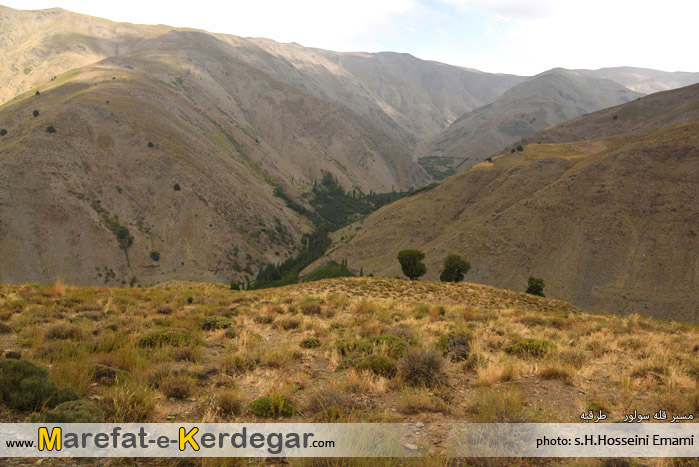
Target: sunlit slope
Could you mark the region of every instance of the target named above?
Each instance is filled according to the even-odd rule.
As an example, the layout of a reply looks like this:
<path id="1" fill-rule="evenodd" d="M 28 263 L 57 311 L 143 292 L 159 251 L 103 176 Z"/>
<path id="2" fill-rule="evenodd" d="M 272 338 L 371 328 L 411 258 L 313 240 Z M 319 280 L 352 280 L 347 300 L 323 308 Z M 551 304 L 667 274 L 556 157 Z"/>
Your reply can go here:
<path id="1" fill-rule="evenodd" d="M 696 115 L 699 86 L 652 95 L 611 110 L 605 110 L 550 129 L 533 138 L 543 141 L 525 144 L 522 152 L 504 154 L 443 182 L 440 186 L 381 209 L 369 217 L 351 239 L 340 242 L 329 256 L 336 259 L 347 258 L 351 267 L 371 274 L 400 275 L 397 252 L 404 248 L 421 248 L 426 254 L 427 278 L 437 278 L 445 255 L 454 252 L 464 255 L 474 266 L 466 279 L 523 291 L 528 275 L 545 278 L 547 294 L 584 307 L 615 313 L 639 312 L 662 317 L 699 320 L 698 226 L 699 172 L 699 121 Z M 556 138 L 573 139 L 579 130 L 579 136 L 592 135 L 593 139 L 558 143 Z M 665 100 L 678 105 L 660 105 Z M 629 130 L 619 133 L 616 126 Z"/>
<path id="2" fill-rule="evenodd" d="M 422 144 L 416 151 L 417 157 L 432 156 L 432 164 L 450 167 L 457 171 L 465 170 L 505 149 L 509 151 L 514 142 L 534 132 L 589 112 L 630 101 L 641 96 L 612 81 L 596 78 L 575 71 L 558 68 L 540 74 L 514 86 L 492 102 L 462 116 L 446 129 Z"/>

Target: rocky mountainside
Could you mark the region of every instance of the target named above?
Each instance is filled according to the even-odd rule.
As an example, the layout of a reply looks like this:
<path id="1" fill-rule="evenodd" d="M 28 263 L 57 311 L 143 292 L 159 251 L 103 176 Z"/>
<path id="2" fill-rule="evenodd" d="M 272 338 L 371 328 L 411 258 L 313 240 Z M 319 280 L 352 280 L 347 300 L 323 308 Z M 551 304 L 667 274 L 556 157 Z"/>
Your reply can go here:
<path id="1" fill-rule="evenodd" d="M 699 83 L 699 73 L 681 72 L 668 72 L 644 68 L 630 67 L 611 67 L 595 70 L 576 70 L 596 77 L 611 80 L 623 85 L 631 90 L 642 93 L 647 94 L 684 87 L 694 84 Z"/>
<path id="2" fill-rule="evenodd" d="M 447 173 L 464 170 L 505 149 L 521 138 L 534 132 L 583 114 L 629 101 L 641 96 L 610 80 L 595 78 L 579 72 L 557 68 L 535 76 L 513 87 L 492 102 L 462 116 L 440 133 L 424 142 L 414 153 L 424 166 Z"/>
<path id="3" fill-rule="evenodd" d="M 584 307 L 614 313 L 643 313 L 661 317 L 699 321 L 699 244 L 699 212 L 696 201 L 699 197 L 699 84 L 642 98 L 629 103 L 590 114 L 540 132 L 521 141 L 524 150 L 506 153 L 449 179 L 436 188 L 399 201 L 372 214 L 354 233 L 334 246 L 330 258 L 347 258 L 352 269 L 382 275 L 401 275 L 396 253 L 403 248 L 419 248 L 425 252 L 429 279 L 438 278 L 445 255 L 455 252 L 464 255 L 474 265 L 466 280 L 524 291 L 528 275 L 545 278 L 547 295 Z"/>

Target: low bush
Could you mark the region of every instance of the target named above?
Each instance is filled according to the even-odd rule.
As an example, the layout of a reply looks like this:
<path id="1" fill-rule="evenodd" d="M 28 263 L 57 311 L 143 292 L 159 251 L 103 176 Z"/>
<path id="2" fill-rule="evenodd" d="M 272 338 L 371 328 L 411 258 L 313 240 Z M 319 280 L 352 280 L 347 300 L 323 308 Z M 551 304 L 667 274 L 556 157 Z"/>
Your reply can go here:
<path id="1" fill-rule="evenodd" d="M 110 406 L 110 410 L 111 420 L 118 423 L 137 423 L 149 421 L 154 413 L 155 405 L 155 400 L 151 391 L 141 387 L 131 388 L 127 386 L 120 385 L 113 389 L 109 398 L 107 398 L 107 402 Z"/>
<path id="2" fill-rule="evenodd" d="M 33 112 L 33 116 L 36 117 L 40 116 L 39 115 L 39 111 L 38 110 L 34 110 Z"/>
<path id="3" fill-rule="evenodd" d="M 3 129 L 0 129 L 0 136 L 5 136 L 7 134 L 7 130 L 5 128 L 1 128 Z"/>
<path id="4" fill-rule="evenodd" d="M 81 333 L 80 329 L 76 326 L 64 323 L 60 323 L 52 326 L 48 329 L 45 335 L 47 339 L 78 339 L 81 337 Z"/>
<path id="5" fill-rule="evenodd" d="M 188 345 L 192 341 L 192 337 L 190 331 L 183 328 L 168 327 L 164 328 L 154 329 L 143 334 L 137 341 L 137 346 L 145 348 L 150 348 L 159 347 L 167 345 L 176 346 L 183 346 Z"/>
<path id="6" fill-rule="evenodd" d="M 316 337 L 309 337 L 304 339 L 300 342 L 300 346 L 304 348 L 315 348 L 320 347 L 321 344 L 320 340 Z"/>
<path id="7" fill-rule="evenodd" d="M 352 338 L 339 339 L 341 340 L 336 341 L 335 345 L 341 356 L 346 357 L 353 355 L 362 354 L 370 354 L 373 350 L 373 343 L 365 341 L 360 341 L 356 339 Z"/>
<path id="8" fill-rule="evenodd" d="M 160 253 L 157 251 L 151 251 L 150 253 L 150 257 L 153 261 L 157 261 L 156 262 L 160 260 Z"/>
<path id="9" fill-rule="evenodd" d="M 66 385 L 57 386 L 54 382 L 49 379 L 47 370 L 37 366 L 26 360 L 5 359 L 0 361 L 0 395 L 3 401 L 11 407 L 22 410 L 31 410 L 44 406 L 52 408 L 61 403 L 78 399 L 74 390 Z"/>
<path id="10" fill-rule="evenodd" d="M 288 318 L 290 319 L 287 319 L 281 320 L 280 325 L 284 330 L 290 330 L 299 328 L 301 323 L 298 319 Z"/>
<path id="11" fill-rule="evenodd" d="M 28 423 L 101 423 L 105 422 L 106 416 L 102 410 L 87 400 L 81 399 L 62 403 L 51 409 L 44 409 L 39 413 L 35 413 L 30 416 L 24 421 Z"/>
<path id="12" fill-rule="evenodd" d="M 186 375 L 174 374 L 164 378 L 158 383 L 158 387 L 168 398 L 180 400 L 186 399 L 192 396 L 195 392 L 196 382 L 192 377 Z"/>
<path id="13" fill-rule="evenodd" d="M 242 400 L 236 390 L 224 390 L 218 394 L 216 401 L 216 406 L 220 414 L 225 416 L 232 415 L 239 415 L 242 411 L 243 405 Z"/>
<path id="14" fill-rule="evenodd" d="M 127 372 L 107 365 L 100 364 L 96 364 L 94 368 L 93 377 L 94 380 L 103 384 L 108 385 L 112 384 L 127 374 Z"/>
<path id="15" fill-rule="evenodd" d="M 292 416 L 294 413 L 294 406 L 282 395 L 273 393 L 273 394 L 259 398 L 250 403 L 249 408 L 252 413 L 260 417 L 270 418 L 275 417 Z"/>
<path id="16" fill-rule="evenodd" d="M 345 393 L 326 387 L 320 388 L 311 395 L 308 401 L 307 410 L 311 413 L 319 415 L 323 421 L 332 420 L 338 420 L 345 417 L 351 412 L 354 407 L 353 399 Z"/>
<path id="17" fill-rule="evenodd" d="M 399 409 L 402 414 L 416 414 L 424 412 L 432 413 L 439 412 L 447 412 L 447 405 L 441 398 L 431 395 L 429 389 L 423 388 L 421 389 L 406 389 L 401 394 L 399 402 Z"/>
<path id="18" fill-rule="evenodd" d="M 550 351 L 553 346 L 551 342 L 542 339 L 530 338 L 520 338 L 514 342 L 505 349 L 508 354 L 515 355 L 521 357 L 533 357 L 537 358 L 544 357 Z"/>
<path id="19" fill-rule="evenodd" d="M 49 133 L 56 133 L 56 130 L 54 126 L 52 125 L 51 125 L 47 127 L 46 131 Z"/>
<path id="20" fill-rule="evenodd" d="M 402 357 L 408 348 L 409 345 L 407 341 L 393 334 L 383 334 L 373 339 L 373 343 L 387 355 L 393 358 L 398 358 Z"/>
<path id="21" fill-rule="evenodd" d="M 431 387 L 440 383 L 444 380 L 445 376 L 444 367 L 444 360 L 440 353 L 433 349 L 421 349 L 417 348 L 410 351 L 400 360 L 399 365 L 400 374 L 407 383 L 413 386 L 424 386 Z"/>
<path id="22" fill-rule="evenodd" d="M 173 307 L 169 305 L 165 304 L 166 305 L 160 305 L 156 308 L 156 312 L 159 314 L 169 315 L 170 314 L 174 311 Z"/>
<path id="23" fill-rule="evenodd" d="M 320 314 L 322 310 L 321 305 L 320 305 L 316 303 L 302 303 L 300 306 L 301 313 L 305 315 L 318 315 Z"/>
<path id="24" fill-rule="evenodd" d="M 467 359 L 470 352 L 469 335 L 465 333 L 450 332 L 440 337 L 438 341 L 437 346 L 444 356 L 449 355 L 452 361 L 463 361 Z"/>
<path id="25" fill-rule="evenodd" d="M 200 326 L 203 330 L 212 331 L 210 330 L 226 329 L 230 327 L 231 323 L 230 319 L 222 316 L 206 316 L 199 319 Z"/>
<path id="26" fill-rule="evenodd" d="M 393 358 L 381 355 L 373 354 L 365 357 L 358 358 L 353 361 L 352 366 L 358 370 L 369 370 L 378 375 L 391 378 L 396 374 L 397 368 L 397 361 Z"/>
<path id="27" fill-rule="evenodd" d="M 390 333 L 404 340 L 410 344 L 415 344 L 417 341 L 413 329 L 406 325 L 398 325 L 391 329 Z"/>

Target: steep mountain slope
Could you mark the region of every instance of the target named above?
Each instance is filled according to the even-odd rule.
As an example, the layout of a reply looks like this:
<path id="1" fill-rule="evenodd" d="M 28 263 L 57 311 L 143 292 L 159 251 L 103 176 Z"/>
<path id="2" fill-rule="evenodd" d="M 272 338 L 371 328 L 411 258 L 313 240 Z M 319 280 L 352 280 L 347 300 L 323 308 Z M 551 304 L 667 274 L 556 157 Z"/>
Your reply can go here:
<path id="1" fill-rule="evenodd" d="M 623 85 L 633 91 L 648 94 L 677 88 L 691 85 L 699 82 L 699 73 L 681 72 L 667 72 L 645 68 L 629 67 L 612 67 L 595 70 L 576 70 L 600 78 L 609 79 Z"/>
<path id="2" fill-rule="evenodd" d="M 477 70 L 455 67 L 436 62 L 420 60 L 410 55 L 389 52 L 376 54 L 358 53 L 342 53 L 321 50 L 317 52 L 349 72 L 360 82 L 362 87 L 382 109 L 410 134 L 414 136 L 417 143 L 445 128 L 460 116 L 496 98 L 508 89 L 526 78 L 520 76 L 485 73 Z"/>
<path id="3" fill-rule="evenodd" d="M 545 278 L 547 294 L 584 307 L 615 313 L 644 313 L 661 317 L 699 321 L 699 212 L 696 201 L 699 195 L 699 85 L 656 94 L 617 107 L 596 112 L 536 134 L 524 142 L 524 151 L 504 154 L 445 181 L 440 186 L 390 205 L 371 215 L 349 241 L 336 246 L 330 258 L 348 258 L 350 267 L 369 273 L 400 275 L 397 252 L 404 248 L 419 248 L 426 252 L 427 278 L 437 278 L 445 255 L 454 252 L 464 255 L 474 266 L 466 279 L 522 291 L 529 275 Z"/>
<path id="4" fill-rule="evenodd" d="M 294 43 L 283 44 L 267 39 L 238 37 L 229 35 L 204 33 L 230 44 L 225 54 L 274 78 L 332 103 L 343 106 L 360 116 L 367 125 L 407 151 L 412 151 L 418 142 L 444 128 L 458 116 L 488 102 L 522 79 L 516 76 L 491 74 L 419 59 L 406 54 L 349 54 L 306 48 Z M 104 58 L 123 56 L 155 37 L 166 36 L 169 31 L 193 31 L 188 29 L 118 23 L 56 9 L 33 11 L 22 11 L 0 6 L 0 52 L 7 64 L 0 72 L 0 103 L 70 69 L 94 63 Z"/>
<path id="5" fill-rule="evenodd" d="M 135 47 L 126 57 L 106 59 L 93 66 L 72 70 L 30 91 L 0 106 L 0 127 L 8 132 L 0 140 L 0 211 L 2 238 L 0 245 L 0 273 L 4 282 L 49 281 L 58 276 L 72 282 L 89 283 L 102 281 L 108 268 L 112 280 L 127 281 L 134 275 L 148 282 L 170 278 L 224 280 L 252 276 L 261 265 L 287 256 L 300 244 L 300 236 L 311 227 L 272 193 L 278 187 L 301 203 L 298 194 L 325 171 L 333 173 L 341 183 L 368 191 L 390 191 L 392 186 L 406 188 L 424 183 L 425 175 L 398 149 L 369 130 L 344 109 L 274 79 L 228 56 L 228 44 L 212 36 L 197 32 L 172 31 Z M 115 235 L 120 224 L 135 238 L 125 255 Z M 150 250 L 163 253 L 159 261 L 150 260 Z M 51 125 L 57 133 L 45 131 Z"/>
<path id="6" fill-rule="evenodd" d="M 166 32 L 172 28 L 165 26 L 145 26 L 113 22 L 56 8 L 44 10 L 17 10 L 0 5 L 0 56 L 4 65 L 0 69 L 0 104 L 35 86 L 69 70 L 96 62 L 106 57 L 123 55 L 138 43 Z"/>
<path id="7" fill-rule="evenodd" d="M 427 158 L 420 162 L 427 167 L 441 169 L 464 170 L 499 152 L 512 143 L 533 132 L 589 112 L 632 100 L 640 96 L 614 82 L 591 77 L 582 73 L 558 68 L 540 74 L 517 85 L 492 102 L 462 116 L 446 129 L 420 146 L 415 153 L 417 158 Z"/>

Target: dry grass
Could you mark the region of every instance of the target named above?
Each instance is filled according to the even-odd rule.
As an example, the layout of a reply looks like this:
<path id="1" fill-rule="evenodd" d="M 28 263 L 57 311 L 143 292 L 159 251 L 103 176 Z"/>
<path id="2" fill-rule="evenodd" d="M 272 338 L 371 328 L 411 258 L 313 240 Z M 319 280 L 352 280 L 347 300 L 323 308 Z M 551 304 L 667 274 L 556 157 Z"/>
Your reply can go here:
<path id="1" fill-rule="evenodd" d="M 577 422 L 582 408 L 602 406 L 611 421 L 618 421 L 628 409 L 653 413 L 660 408 L 679 414 L 699 411 L 699 352 L 694 348 L 699 339 L 697 326 L 631 316 L 623 318 L 579 313 L 567 304 L 478 286 L 367 278 L 330 280 L 256 292 L 234 292 L 220 285 L 172 283 L 150 288 L 87 288 L 56 284 L 48 286 L 0 286 L 0 310 L 7 319 L 0 337 L 1 349 L 20 352 L 23 357 L 49 369 L 52 380 L 72 386 L 79 395 L 95 402 L 112 421 L 186 421 L 259 420 L 251 411 L 250 402 L 275 393 L 292 403 L 295 409 L 290 421 L 540 421 Z M 396 357 L 399 367 L 396 375 L 357 369 L 354 363 L 371 354 Z M 468 346 L 459 360 L 443 354 L 444 336 L 467 335 Z M 28 414 L 13 412 L 17 422 Z"/>

